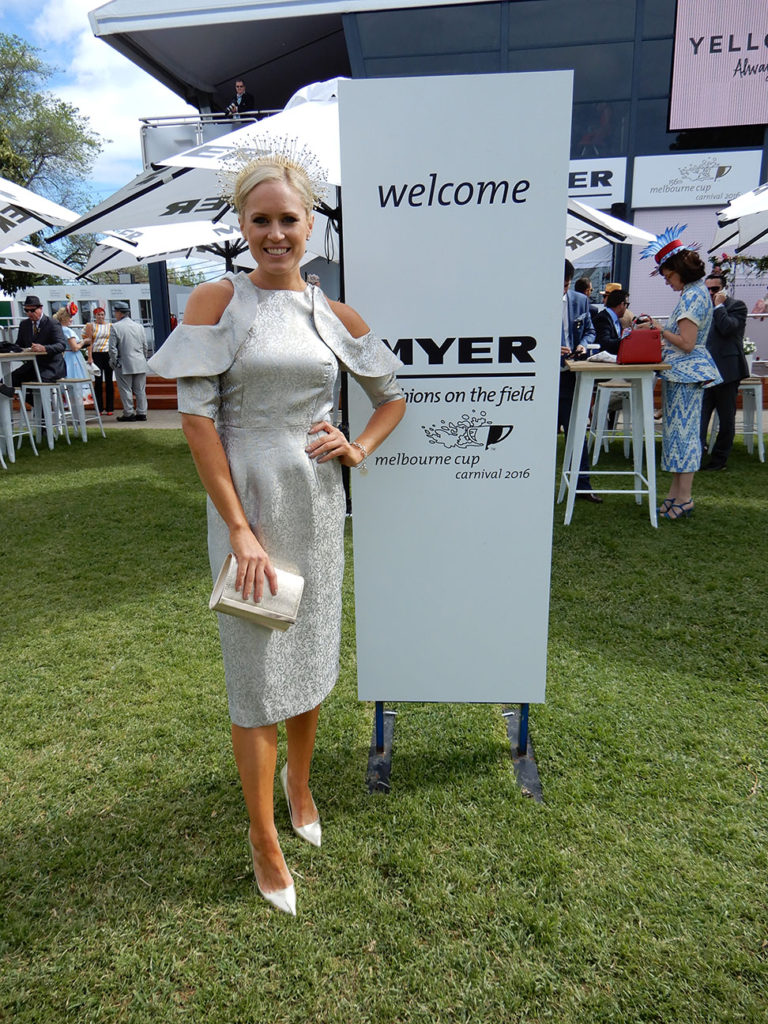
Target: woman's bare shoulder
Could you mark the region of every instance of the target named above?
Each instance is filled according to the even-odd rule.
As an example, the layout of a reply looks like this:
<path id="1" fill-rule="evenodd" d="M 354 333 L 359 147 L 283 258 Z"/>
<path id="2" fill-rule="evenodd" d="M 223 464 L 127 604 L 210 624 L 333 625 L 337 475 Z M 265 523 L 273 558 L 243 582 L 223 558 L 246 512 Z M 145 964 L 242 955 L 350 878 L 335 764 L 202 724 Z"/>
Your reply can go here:
<path id="1" fill-rule="evenodd" d="M 358 338 L 370 333 L 370 329 L 368 325 L 356 310 L 346 304 L 336 301 L 328 300 L 331 309 L 353 337 Z"/>
<path id="2" fill-rule="evenodd" d="M 183 322 L 188 325 L 213 325 L 218 324 L 224 311 L 234 295 L 234 286 L 227 278 L 216 282 L 208 282 L 198 285 L 190 295 L 185 308 Z"/>

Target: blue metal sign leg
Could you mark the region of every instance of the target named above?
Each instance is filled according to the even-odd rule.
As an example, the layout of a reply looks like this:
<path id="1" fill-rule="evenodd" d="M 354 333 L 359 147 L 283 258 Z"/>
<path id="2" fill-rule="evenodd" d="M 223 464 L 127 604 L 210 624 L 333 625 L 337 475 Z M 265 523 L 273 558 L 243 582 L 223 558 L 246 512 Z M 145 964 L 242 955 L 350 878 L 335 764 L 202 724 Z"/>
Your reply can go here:
<path id="1" fill-rule="evenodd" d="M 394 711 L 385 711 L 383 702 L 375 701 L 375 719 L 371 745 L 369 751 L 368 768 L 366 778 L 367 785 L 369 792 L 389 792 L 390 788 L 391 761 L 394 736 L 394 723 L 396 715 Z"/>
<path id="2" fill-rule="evenodd" d="M 517 752 L 518 756 L 526 756 L 528 752 L 528 736 L 529 706 L 528 702 L 520 704 L 520 717 L 518 739 Z"/>
<path id="3" fill-rule="evenodd" d="M 532 797 L 536 802 L 543 802 L 542 789 L 532 743 L 529 736 L 529 703 L 521 703 L 519 709 L 508 709 L 503 712 L 507 725 L 507 735 L 510 743 L 511 753 L 516 780 L 524 795 Z"/>
<path id="4" fill-rule="evenodd" d="M 381 755 L 384 751 L 384 710 L 382 701 L 376 701 L 375 706 L 375 731 L 376 753 Z"/>

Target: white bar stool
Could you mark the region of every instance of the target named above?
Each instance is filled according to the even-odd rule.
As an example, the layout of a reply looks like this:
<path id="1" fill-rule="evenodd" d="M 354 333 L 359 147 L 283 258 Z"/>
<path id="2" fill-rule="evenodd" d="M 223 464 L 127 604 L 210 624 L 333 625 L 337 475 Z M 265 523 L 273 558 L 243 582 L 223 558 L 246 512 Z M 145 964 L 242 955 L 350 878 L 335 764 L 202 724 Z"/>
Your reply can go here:
<path id="1" fill-rule="evenodd" d="M 65 387 L 66 401 L 65 413 L 71 421 L 75 434 L 80 436 L 83 442 L 87 443 L 87 422 L 95 420 L 98 424 L 102 437 L 106 438 L 100 413 L 97 402 L 93 380 L 88 373 L 83 356 L 78 351 L 78 363 L 81 367 L 82 372 L 80 376 L 63 378 L 58 382 Z M 90 415 L 84 404 L 83 393 L 83 386 L 88 387 L 93 405 L 93 410 Z"/>
<path id="2" fill-rule="evenodd" d="M 25 406 L 27 393 L 30 390 L 35 400 L 33 413 L 35 430 L 38 442 L 42 437 L 42 431 L 45 430 L 49 449 L 53 449 L 55 441 L 57 435 L 64 434 L 69 445 L 71 443 L 65 411 L 64 400 L 66 392 L 60 381 L 42 381 L 40 382 L 23 382 L 21 389 L 21 404 Z"/>
<path id="3" fill-rule="evenodd" d="M 624 440 L 624 458 L 630 457 L 632 430 L 632 389 L 627 385 L 608 381 L 597 383 L 596 392 L 588 436 L 588 446 L 594 444 L 592 465 L 597 465 L 601 447 L 607 452 L 609 448 L 609 441 L 615 438 Z M 621 408 L 616 410 L 616 420 L 612 428 L 607 427 L 607 421 L 611 399 L 617 396 L 621 396 Z M 618 418 L 620 412 L 622 419 L 622 432 L 618 431 Z"/>
<path id="4" fill-rule="evenodd" d="M 15 463 L 15 453 L 14 442 L 18 438 L 16 447 L 20 449 L 23 436 L 28 436 L 34 455 L 39 455 L 26 407 L 21 399 L 21 388 L 15 388 L 15 396 L 19 404 L 18 416 L 14 416 L 13 403 L 12 399 L 0 395 L 0 446 L 4 445 L 10 462 Z"/>

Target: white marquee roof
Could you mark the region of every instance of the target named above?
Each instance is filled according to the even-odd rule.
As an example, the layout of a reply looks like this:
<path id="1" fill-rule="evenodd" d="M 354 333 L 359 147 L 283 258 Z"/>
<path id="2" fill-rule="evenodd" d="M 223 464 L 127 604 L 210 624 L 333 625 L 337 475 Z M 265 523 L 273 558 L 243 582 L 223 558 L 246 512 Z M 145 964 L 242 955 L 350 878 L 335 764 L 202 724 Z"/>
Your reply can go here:
<path id="1" fill-rule="evenodd" d="M 421 7 L 457 5 L 467 0 L 338 0 L 113 0 L 88 14 L 94 33 L 193 105 L 223 109 L 233 96 L 235 77 L 243 77 L 259 109 L 281 109 L 293 93 L 304 84 L 350 74 L 349 60 L 342 21 L 343 14 Z M 147 113 L 161 116 L 161 111 Z"/>

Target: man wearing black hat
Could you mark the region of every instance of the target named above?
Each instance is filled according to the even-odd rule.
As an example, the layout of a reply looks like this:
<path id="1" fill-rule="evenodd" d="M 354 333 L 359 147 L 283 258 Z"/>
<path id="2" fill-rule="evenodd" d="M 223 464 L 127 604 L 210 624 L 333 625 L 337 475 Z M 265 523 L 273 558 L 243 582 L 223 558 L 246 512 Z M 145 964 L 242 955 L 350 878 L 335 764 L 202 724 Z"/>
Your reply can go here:
<path id="1" fill-rule="evenodd" d="M 36 362 L 42 381 L 54 381 L 66 376 L 66 366 L 63 354 L 67 347 L 60 324 L 44 314 L 41 300 L 35 295 L 29 295 L 24 300 L 23 309 L 27 317 L 19 326 L 16 344 L 20 349 L 33 351 L 38 357 Z M 13 398 L 13 389 L 27 382 L 37 382 L 38 378 L 34 361 L 29 360 L 12 372 L 12 387 L 2 384 L 0 394 Z"/>
<path id="2" fill-rule="evenodd" d="M 124 413 L 116 419 L 121 422 L 147 421 L 146 377 L 148 368 L 146 335 L 142 326 L 131 319 L 129 305 L 121 300 L 112 304 L 114 317 L 109 342 L 109 359 L 116 372 L 116 378 Z"/>

